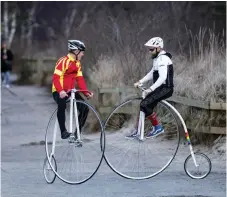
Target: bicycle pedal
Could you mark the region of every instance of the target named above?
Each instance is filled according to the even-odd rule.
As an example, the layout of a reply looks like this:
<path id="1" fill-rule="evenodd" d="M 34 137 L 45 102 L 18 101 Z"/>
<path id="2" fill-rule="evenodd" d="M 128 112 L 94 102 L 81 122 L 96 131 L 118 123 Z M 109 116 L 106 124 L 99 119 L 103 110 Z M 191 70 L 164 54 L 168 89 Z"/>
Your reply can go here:
<path id="1" fill-rule="evenodd" d="M 143 142 L 147 139 L 143 138 L 145 139 L 138 138 L 137 137 L 138 141 Z"/>
<path id="2" fill-rule="evenodd" d="M 74 143 L 75 141 L 75 137 L 73 135 L 69 137 L 68 142 L 70 143 Z"/>

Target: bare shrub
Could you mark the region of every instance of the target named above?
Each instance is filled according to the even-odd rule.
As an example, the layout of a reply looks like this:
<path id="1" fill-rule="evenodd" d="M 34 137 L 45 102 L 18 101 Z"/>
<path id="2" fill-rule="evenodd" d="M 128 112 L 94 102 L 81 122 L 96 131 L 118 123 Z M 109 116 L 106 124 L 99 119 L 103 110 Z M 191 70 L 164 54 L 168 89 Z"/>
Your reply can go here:
<path id="1" fill-rule="evenodd" d="M 225 102 L 226 98 L 226 85 L 225 81 L 226 77 L 226 60 L 225 55 L 226 51 L 222 35 L 215 35 L 213 31 L 201 28 L 198 35 L 194 36 L 190 35 L 193 41 L 189 47 L 190 51 L 190 56 L 188 60 L 182 55 L 183 57 L 177 59 L 178 61 L 174 64 L 177 69 L 175 80 L 175 92 L 180 95 L 204 101 L 216 100 L 214 101 L 219 102 Z M 204 41 L 207 40 L 207 42 Z"/>

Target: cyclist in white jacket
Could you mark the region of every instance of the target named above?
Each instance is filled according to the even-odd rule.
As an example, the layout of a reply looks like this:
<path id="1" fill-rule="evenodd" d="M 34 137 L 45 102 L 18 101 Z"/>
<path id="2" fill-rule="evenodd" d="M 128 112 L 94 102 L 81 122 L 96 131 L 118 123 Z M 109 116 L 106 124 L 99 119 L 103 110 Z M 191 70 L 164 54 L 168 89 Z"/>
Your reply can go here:
<path id="1" fill-rule="evenodd" d="M 148 88 L 145 92 L 146 92 L 146 96 L 140 104 L 140 110 L 145 113 L 145 117 L 149 119 L 152 123 L 153 129 L 148 133 L 147 138 L 154 137 L 164 132 L 164 128 L 161 125 L 157 119 L 156 114 L 153 110 L 156 105 L 157 105 L 159 101 L 166 99 L 172 96 L 174 84 L 173 83 L 173 76 L 174 74 L 172 60 L 171 62 L 172 55 L 164 50 L 163 49 L 164 43 L 163 45 L 163 40 L 159 37 L 154 37 L 148 41 L 145 45 L 151 53 L 153 61 L 153 66 L 150 72 L 144 77 L 134 84 L 135 88 L 141 85 L 150 80 L 153 80 L 153 85 Z M 139 134 L 136 129 L 132 134 L 125 137 L 129 138 L 134 138 Z"/>

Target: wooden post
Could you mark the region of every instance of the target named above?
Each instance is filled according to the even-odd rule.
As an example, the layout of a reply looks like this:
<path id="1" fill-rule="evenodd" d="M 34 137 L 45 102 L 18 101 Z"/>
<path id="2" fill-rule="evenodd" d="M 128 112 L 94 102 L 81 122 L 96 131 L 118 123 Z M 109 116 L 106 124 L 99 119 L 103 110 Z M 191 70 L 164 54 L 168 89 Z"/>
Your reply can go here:
<path id="1" fill-rule="evenodd" d="M 40 86 L 41 84 L 41 80 L 43 77 L 43 68 L 44 64 L 43 66 L 43 60 L 42 59 L 38 59 L 37 62 L 37 81 L 38 79 Z"/>

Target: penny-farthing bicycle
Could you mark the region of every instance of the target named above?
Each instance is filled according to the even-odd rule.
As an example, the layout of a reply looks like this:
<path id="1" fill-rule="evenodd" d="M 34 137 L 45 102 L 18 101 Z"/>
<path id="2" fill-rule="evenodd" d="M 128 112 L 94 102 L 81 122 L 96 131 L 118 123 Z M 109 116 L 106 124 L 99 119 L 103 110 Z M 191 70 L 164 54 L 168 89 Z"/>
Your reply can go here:
<path id="1" fill-rule="evenodd" d="M 106 144 L 104 157 L 110 168 L 119 175 L 125 178 L 138 180 L 147 179 L 156 176 L 167 168 L 173 160 L 178 150 L 180 138 L 179 128 L 183 125 L 183 127 L 190 151 L 190 155 L 185 159 L 184 167 L 186 174 L 190 177 L 196 179 L 201 179 L 206 177 L 211 171 L 211 160 L 204 154 L 199 152 L 195 153 L 193 149 L 185 123 L 179 112 L 168 102 L 164 100 L 158 103 L 158 104 L 154 110 L 156 113 L 159 121 L 164 128 L 165 132 L 151 139 L 146 139 L 146 134 L 152 129 L 152 125 L 149 120 L 146 119 L 144 113 L 140 111 L 140 102 L 145 96 L 143 87 L 139 87 L 142 93 L 142 97 L 138 97 L 127 100 L 116 107 L 107 118 L 104 125 Z M 126 139 L 125 137 L 136 128 L 139 132 L 139 135 L 132 139 Z M 135 126 L 137 121 L 139 116 L 139 122 L 135 128 Z"/>
<path id="2" fill-rule="evenodd" d="M 67 100 L 66 117 L 66 128 L 72 135 L 67 139 L 61 139 L 60 131 L 58 122 L 57 117 L 57 108 L 51 117 L 47 127 L 45 141 L 46 159 L 44 160 L 43 169 L 44 176 L 47 183 L 53 183 L 56 177 L 56 176 L 64 182 L 70 184 L 80 184 L 85 182 L 92 178 L 99 168 L 103 159 L 105 146 L 104 134 L 102 122 L 98 113 L 90 104 L 85 101 L 75 99 L 75 92 L 82 92 L 81 90 L 71 89 L 71 98 Z M 80 128 L 80 123 L 83 118 L 86 118 L 86 121 L 82 128 Z M 85 111 L 89 111 L 87 117 L 85 115 Z"/>

